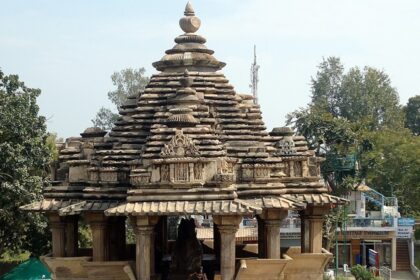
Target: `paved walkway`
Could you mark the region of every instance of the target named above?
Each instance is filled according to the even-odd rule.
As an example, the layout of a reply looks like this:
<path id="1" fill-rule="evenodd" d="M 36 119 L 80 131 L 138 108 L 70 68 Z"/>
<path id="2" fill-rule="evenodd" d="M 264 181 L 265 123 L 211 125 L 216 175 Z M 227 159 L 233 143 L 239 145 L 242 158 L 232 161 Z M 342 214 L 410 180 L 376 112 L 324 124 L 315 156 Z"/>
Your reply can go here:
<path id="1" fill-rule="evenodd" d="M 416 280 L 416 279 L 412 273 L 408 271 L 392 271 L 392 278 L 390 279 L 397 280 Z"/>

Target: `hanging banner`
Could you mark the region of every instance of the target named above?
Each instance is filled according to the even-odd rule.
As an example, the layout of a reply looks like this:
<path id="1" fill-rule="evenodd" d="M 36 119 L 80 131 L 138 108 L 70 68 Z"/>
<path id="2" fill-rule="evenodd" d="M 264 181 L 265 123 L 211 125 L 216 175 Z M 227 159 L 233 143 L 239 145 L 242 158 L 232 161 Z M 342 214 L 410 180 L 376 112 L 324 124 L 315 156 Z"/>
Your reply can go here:
<path id="1" fill-rule="evenodd" d="M 368 254 L 369 265 L 372 267 L 375 267 L 379 269 L 379 256 L 378 252 L 375 251 L 371 249 L 369 249 Z"/>

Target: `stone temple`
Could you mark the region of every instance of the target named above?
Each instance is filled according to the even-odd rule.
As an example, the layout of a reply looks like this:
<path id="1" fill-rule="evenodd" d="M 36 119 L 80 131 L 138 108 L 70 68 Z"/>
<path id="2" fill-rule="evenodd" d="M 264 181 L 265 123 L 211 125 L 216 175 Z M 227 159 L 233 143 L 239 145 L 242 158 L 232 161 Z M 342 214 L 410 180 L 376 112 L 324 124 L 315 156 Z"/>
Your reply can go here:
<path id="1" fill-rule="evenodd" d="M 179 23 L 184 33 L 175 38 L 175 46 L 167 51 L 161 59 L 153 64 L 157 71 L 151 78 L 144 92 L 131 96 L 120 109 L 120 116 L 110 133 L 94 127 L 87 129 L 79 137 L 69 138 L 60 148 L 59 161 L 53 164 L 51 186 L 44 188 L 44 199 L 22 207 L 26 211 L 38 211 L 47 215 L 52 233 L 52 254 L 42 258 L 57 279 L 204 279 L 205 275 L 210 279 L 323 279 L 323 271 L 333 255 L 322 248 L 322 230 L 324 217 L 334 205 L 346 202 L 330 194 L 320 175 L 321 158 L 308 148 L 303 136 L 295 136 L 290 128 L 280 127 L 267 132 L 263 122 L 259 105 L 255 105 L 250 95 L 237 94 L 228 80 L 220 71 L 226 64 L 214 58 L 214 51 L 205 47 L 206 39 L 197 33 L 201 23 L 189 2 Z M 289 211 L 297 211 L 301 219 L 301 246 L 281 249 L 280 226 Z M 256 217 L 258 226 L 258 244 L 237 244 L 235 236 L 243 217 Z M 194 216 L 212 217 L 214 242 L 205 245 L 196 238 Z M 78 248 L 78 227 L 82 222 L 88 224 L 92 234 L 92 248 Z M 168 221 L 173 217 L 184 217 L 178 227 L 178 236 L 175 241 L 168 238 Z M 126 228 L 134 228 L 135 245 L 126 244 Z"/>

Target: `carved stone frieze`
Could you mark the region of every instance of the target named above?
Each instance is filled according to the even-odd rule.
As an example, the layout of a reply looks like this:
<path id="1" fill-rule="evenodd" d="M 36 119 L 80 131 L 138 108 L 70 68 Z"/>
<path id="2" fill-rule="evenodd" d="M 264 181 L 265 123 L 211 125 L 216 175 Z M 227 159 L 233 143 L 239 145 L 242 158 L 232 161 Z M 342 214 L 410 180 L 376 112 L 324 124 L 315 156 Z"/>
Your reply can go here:
<path id="1" fill-rule="evenodd" d="M 175 135 L 172 138 L 169 143 L 165 145 L 161 152 L 161 156 L 166 157 L 176 157 L 195 156 L 199 156 L 200 154 L 199 150 L 198 149 L 193 142 L 192 139 L 187 136 L 183 134 L 182 130 L 177 130 Z"/>
<path id="2" fill-rule="evenodd" d="M 278 142 L 277 142 L 276 146 L 278 149 L 278 151 L 274 154 L 277 155 L 291 155 L 296 154 L 295 144 L 291 137 L 286 137 Z"/>
<path id="3" fill-rule="evenodd" d="M 130 183 L 134 186 L 142 186 L 142 185 L 150 183 L 151 177 L 151 173 L 145 169 L 139 169 L 137 170 L 132 170 L 130 176 Z"/>
<path id="4" fill-rule="evenodd" d="M 160 166 L 160 170 L 161 182 L 169 182 L 170 180 L 170 168 L 169 164 L 164 164 Z"/>
<path id="5" fill-rule="evenodd" d="M 217 173 L 222 174 L 233 174 L 234 172 L 234 162 L 223 159 L 224 160 L 218 161 L 217 169 Z"/>

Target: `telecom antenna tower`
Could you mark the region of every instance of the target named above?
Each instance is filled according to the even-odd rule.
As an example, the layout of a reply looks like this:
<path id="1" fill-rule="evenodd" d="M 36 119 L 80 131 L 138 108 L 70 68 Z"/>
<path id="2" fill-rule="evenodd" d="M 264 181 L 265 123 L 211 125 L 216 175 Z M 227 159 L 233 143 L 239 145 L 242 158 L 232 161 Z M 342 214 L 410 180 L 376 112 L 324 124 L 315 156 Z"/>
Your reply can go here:
<path id="1" fill-rule="evenodd" d="M 258 81 L 259 83 L 258 72 L 260 67 L 257 63 L 256 52 L 256 47 L 254 44 L 254 60 L 251 66 L 250 77 L 251 82 L 250 87 L 252 91 L 253 96 L 254 104 L 258 104 Z"/>

